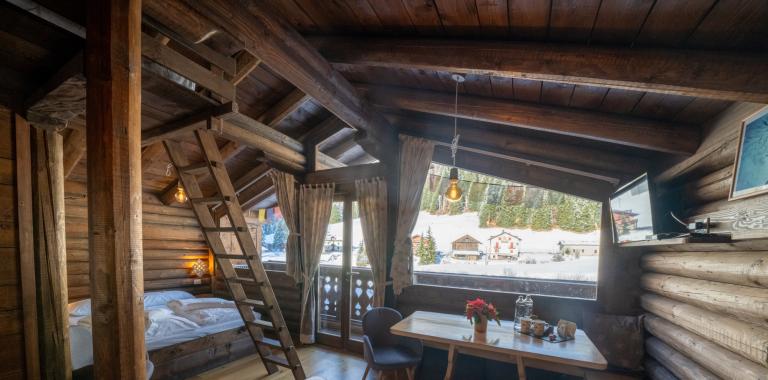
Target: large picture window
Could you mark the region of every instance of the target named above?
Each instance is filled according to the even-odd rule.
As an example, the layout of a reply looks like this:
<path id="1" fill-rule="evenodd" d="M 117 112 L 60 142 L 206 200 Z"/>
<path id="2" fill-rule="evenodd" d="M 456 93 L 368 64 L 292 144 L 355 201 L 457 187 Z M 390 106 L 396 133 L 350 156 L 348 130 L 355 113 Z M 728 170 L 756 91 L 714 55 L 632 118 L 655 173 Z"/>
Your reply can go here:
<path id="1" fill-rule="evenodd" d="M 448 185 L 449 167 L 433 163 L 424 188 L 419 216 L 412 238 L 414 250 L 414 265 L 417 283 L 435 285 L 589 298 L 595 298 L 599 252 L 601 203 L 582 198 L 464 170 L 459 170 L 460 186 L 464 195 L 459 201 L 449 202 L 443 195 Z"/>

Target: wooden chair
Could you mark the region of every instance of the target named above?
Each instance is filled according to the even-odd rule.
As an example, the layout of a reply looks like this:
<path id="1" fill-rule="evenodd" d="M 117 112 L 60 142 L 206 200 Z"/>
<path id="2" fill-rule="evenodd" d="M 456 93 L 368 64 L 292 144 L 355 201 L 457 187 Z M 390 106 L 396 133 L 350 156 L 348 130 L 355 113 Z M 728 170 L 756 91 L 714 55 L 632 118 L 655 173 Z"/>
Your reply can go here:
<path id="1" fill-rule="evenodd" d="M 400 369 L 405 369 L 409 380 L 414 380 L 415 371 L 421 360 L 423 348 L 421 342 L 417 340 L 396 336 L 390 333 L 390 328 L 395 324 L 403 319 L 402 315 L 396 310 L 384 307 L 371 309 L 363 317 L 364 358 L 368 364 L 362 378 L 364 380 L 372 368 L 378 375 L 383 371 L 396 371 Z"/>

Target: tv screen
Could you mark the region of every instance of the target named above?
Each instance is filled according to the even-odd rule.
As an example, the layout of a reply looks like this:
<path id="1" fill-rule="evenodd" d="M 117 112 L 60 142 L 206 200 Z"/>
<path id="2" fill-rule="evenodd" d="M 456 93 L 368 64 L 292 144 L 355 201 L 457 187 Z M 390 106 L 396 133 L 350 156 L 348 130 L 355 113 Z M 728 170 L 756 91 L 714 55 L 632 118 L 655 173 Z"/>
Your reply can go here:
<path id="1" fill-rule="evenodd" d="M 620 189 L 610 198 L 610 204 L 614 230 L 614 241 L 618 243 L 648 240 L 654 233 L 653 217 L 649 184 L 647 175 L 643 175 Z"/>

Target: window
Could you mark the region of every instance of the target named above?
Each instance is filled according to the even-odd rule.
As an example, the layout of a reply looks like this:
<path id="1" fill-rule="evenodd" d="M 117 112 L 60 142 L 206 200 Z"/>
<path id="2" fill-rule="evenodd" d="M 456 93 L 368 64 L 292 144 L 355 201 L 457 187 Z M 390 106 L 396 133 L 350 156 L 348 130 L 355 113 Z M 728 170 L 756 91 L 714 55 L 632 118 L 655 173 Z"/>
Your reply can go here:
<path id="1" fill-rule="evenodd" d="M 595 298 L 599 252 L 601 203 L 582 198 L 460 169 L 459 174 L 463 198 L 456 202 L 448 202 L 443 196 L 448 183 L 449 167 L 433 163 L 423 191 L 420 214 L 412 238 L 414 253 L 414 264 L 417 282 L 423 284 L 586 298 Z"/>
<path id="2" fill-rule="evenodd" d="M 261 247 L 262 262 L 279 262 L 284 263 L 286 259 L 286 244 L 289 234 L 289 230 L 281 213 L 279 207 L 275 207 L 270 209 L 265 209 L 264 220 L 261 226 L 262 230 Z"/>

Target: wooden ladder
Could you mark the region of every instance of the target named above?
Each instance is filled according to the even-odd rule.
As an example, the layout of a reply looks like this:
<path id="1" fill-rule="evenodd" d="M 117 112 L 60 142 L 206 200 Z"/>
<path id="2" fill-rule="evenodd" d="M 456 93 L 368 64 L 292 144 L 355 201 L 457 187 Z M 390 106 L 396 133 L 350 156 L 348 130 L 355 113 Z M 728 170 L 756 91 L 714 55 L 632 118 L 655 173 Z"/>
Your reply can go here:
<path id="1" fill-rule="evenodd" d="M 172 162 L 175 166 L 192 208 L 198 219 L 205 237 L 224 276 L 227 286 L 251 336 L 258 352 L 269 374 L 278 372 L 277 366 L 285 367 L 291 370 L 295 379 L 304 380 L 305 374 L 263 265 L 261 260 L 260 253 L 249 232 L 242 209 L 214 138 L 208 130 L 199 129 L 194 132 L 205 161 L 199 164 L 191 164 L 178 142 L 165 140 L 164 145 Z M 204 197 L 200 189 L 195 173 L 199 173 L 206 166 L 218 189 L 218 195 L 213 197 Z M 234 233 L 241 249 L 241 254 L 232 254 L 227 252 L 221 239 L 221 233 Z M 208 206 L 220 205 L 228 217 L 231 227 L 219 227 L 214 219 Z M 239 275 L 231 260 L 244 260 L 248 266 L 247 276 Z M 261 299 L 255 299 L 248 296 L 245 290 L 246 285 L 251 289 L 256 289 Z M 258 319 L 253 315 L 253 309 L 270 317 L 271 322 Z M 276 333 L 278 340 L 271 339 L 264 336 L 264 330 Z M 274 353 L 273 349 L 280 350 L 284 355 Z"/>

